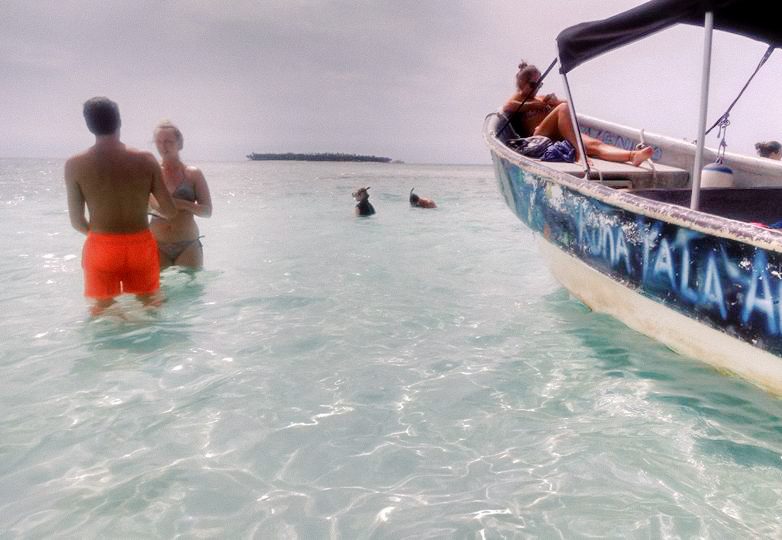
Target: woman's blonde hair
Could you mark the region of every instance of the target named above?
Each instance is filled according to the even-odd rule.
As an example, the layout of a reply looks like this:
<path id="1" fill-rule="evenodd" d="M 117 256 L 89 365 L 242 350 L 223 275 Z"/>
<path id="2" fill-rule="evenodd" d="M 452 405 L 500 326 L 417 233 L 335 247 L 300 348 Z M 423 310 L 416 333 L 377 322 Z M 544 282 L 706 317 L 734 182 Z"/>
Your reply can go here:
<path id="1" fill-rule="evenodd" d="M 168 119 L 162 119 L 155 128 L 153 133 L 157 133 L 159 131 L 163 129 L 173 129 L 178 145 L 179 150 L 182 150 L 183 148 L 184 139 L 182 133 L 178 127 L 172 122 Z"/>

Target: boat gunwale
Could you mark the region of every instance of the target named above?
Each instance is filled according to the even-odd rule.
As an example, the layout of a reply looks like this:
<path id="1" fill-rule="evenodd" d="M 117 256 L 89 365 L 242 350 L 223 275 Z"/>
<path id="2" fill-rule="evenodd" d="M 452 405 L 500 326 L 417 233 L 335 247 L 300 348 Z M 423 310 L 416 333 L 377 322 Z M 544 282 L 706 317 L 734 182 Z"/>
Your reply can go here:
<path id="1" fill-rule="evenodd" d="M 649 199 L 623 191 L 619 191 L 601 184 L 597 181 L 578 177 L 546 166 L 545 162 L 530 159 L 515 152 L 500 141 L 490 127 L 490 121 L 493 116 L 498 116 L 497 112 L 488 114 L 484 121 L 484 139 L 491 151 L 522 169 L 598 201 L 627 211 L 701 232 L 709 235 L 745 243 L 767 250 L 782 253 L 782 232 L 719 216 L 657 200 Z"/>

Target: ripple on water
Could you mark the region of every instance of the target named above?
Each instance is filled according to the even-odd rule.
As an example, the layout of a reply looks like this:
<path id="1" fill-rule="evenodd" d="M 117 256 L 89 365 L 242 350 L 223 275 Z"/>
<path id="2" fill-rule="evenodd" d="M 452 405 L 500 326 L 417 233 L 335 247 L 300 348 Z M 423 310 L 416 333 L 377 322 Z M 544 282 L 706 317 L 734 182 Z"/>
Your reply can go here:
<path id="1" fill-rule="evenodd" d="M 63 185 L 17 187 L 37 182 L 43 168 L 58 178 L 63 162 L 12 163 L 0 159 L 0 197 L 16 230 L 0 238 L 6 257 L 0 264 L 0 302 L 12 316 L 3 321 L 5 341 L 0 353 L 0 527 L 13 537 L 429 538 L 696 537 L 731 538 L 780 537 L 782 414 L 779 400 L 674 353 L 602 315 L 592 313 L 557 286 L 539 260 L 533 238 L 501 203 L 490 167 L 287 163 L 202 164 L 214 184 L 215 217 L 201 221 L 208 270 L 194 273 L 171 267 L 162 274 L 163 305 L 150 311 L 128 297 L 99 317 L 91 319 L 81 293 L 80 236 L 66 231 Z M 350 191 L 370 184 L 379 214 L 367 221 L 353 218 Z M 405 197 L 412 185 L 439 203 L 436 213 L 410 209 Z"/>

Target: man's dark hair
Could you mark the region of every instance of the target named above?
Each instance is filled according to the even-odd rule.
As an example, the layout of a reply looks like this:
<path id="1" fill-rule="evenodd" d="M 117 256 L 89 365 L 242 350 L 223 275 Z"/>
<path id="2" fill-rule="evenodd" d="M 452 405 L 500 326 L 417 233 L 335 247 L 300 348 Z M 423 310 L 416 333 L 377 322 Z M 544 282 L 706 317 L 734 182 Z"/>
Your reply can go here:
<path id="1" fill-rule="evenodd" d="M 96 135 L 109 135 L 114 133 L 119 129 L 121 122 L 118 106 L 115 102 L 105 97 L 93 97 L 84 103 L 83 110 L 83 114 L 88 128 L 90 132 Z"/>
<path id="2" fill-rule="evenodd" d="M 780 153 L 782 150 L 782 144 L 776 141 L 770 141 L 766 142 L 759 142 L 754 145 L 758 153 L 762 157 L 769 157 L 773 153 Z"/>

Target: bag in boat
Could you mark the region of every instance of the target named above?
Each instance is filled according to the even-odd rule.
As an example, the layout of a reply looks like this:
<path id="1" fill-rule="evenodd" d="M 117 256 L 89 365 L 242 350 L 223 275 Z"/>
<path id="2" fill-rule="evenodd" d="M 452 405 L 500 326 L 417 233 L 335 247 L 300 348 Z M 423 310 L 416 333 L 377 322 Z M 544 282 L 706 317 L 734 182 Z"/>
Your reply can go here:
<path id="1" fill-rule="evenodd" d="M 552 143 L 550 138 L 543 136 L 531 136 L 529 137 L 509 140 L 508 145 L 522 155 L 533 158 L 540 158 Z"/>
<path id="2" fill-rule="evenodd" d="M 541 161 L 558 162 L 575 162 L 575 149 L 569 141 L 564 140 L 555 142 L 547 147 L 541 157 Z"/>

